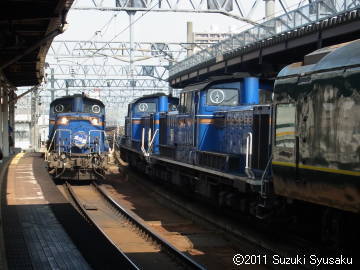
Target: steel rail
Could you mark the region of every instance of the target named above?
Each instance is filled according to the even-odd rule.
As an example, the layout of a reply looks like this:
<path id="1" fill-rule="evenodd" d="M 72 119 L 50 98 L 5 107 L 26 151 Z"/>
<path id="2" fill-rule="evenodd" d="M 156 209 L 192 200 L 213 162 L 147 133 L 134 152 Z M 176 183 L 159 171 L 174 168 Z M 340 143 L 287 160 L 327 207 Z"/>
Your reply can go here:
<path id="1" fill-rule="evenodd" d="M 128 211 L 120 205 L 112 198 L 108 195 L 104 189 L 97 184 L 98 183 L 93 182 L 93 184 L 96 189 L 113 207 L 115 209 L 127 219 L 135 226 L 141 230 L 161 247 L 163 251 L 167 252 L 175 258 L 184 265 L 187 269 L 198 269 L 205 270 L 206 268 L 196 262 L 181 252 L 175 247 L 160 236 L 155 232 L 148 227 L 141 221 L 139 217 L 135 215 Z"/>
<path id="2" fill-rule="evenodd" d="M 125 259 L 129 264 L 130 267 L 135 270 L 140 270 L 140 269 L 123 251 L 117 247 L 113 241 L 108 237 L 101 227 L 97 225 L 94 219 L 89 215 L 88 215 L 86 210 L 77 196 L 72 187 L 68 182 L 65 182 L 65 187 L 68 193 L 71 197 L 71 198 L 82 215 L 105 236 L 108 241 L 112 244 Z"/>

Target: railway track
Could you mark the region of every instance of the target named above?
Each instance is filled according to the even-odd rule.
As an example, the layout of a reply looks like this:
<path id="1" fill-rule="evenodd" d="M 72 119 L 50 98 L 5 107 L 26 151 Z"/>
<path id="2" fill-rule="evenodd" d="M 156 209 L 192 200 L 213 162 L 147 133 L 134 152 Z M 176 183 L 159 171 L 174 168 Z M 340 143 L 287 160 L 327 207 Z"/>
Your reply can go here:
<path id="1" fill-rule="evenodd" d="M 91 182 L 90 185 L 73 185 L 66 181 L 64 187 L 68 196 L 75 206 L 84 217 L 106 236 L 109 240 L 128 260 L 134 269 L 205 269 L 205 268 L 187 256 L 182 253 L 147 226 L 136 216 L 129 212 L 110 197 L 102 187 L 95 182 Z"/>
<path id="2" fill-rule="evenodd" d="M 295 235 L 290 234 L 283 231 L 280 233 L 277 231 L 272 232 L 264 226 L 252 227 L 244 220 L 241 224 L 237 221 L 224 215 L 218 215 L 209 210 L 201 204 L 194 203 L 190 203 L 180 196 L 175 195 L 167 190 L 152 184 L 145 180 L 142 174 L 122 168 L 121 170 L 124 177 L 129 177 L 131 181 L 136 183 L 150 194 L 155 200 L 195 222 L 213 230 L 219 230 L 226 238 L 240 246 L 239 252 L 252 255 L 256 254 L 260 254 L 269 258 L 275 255 L 283 258 L 288 257 L 292 258 L 299 254 L 306 256 L 310 254 L 319 254 L 319 247 L 315 244 Z M 310 269 L 311 265 L 285 265 L 277 267 L 283 269 Z M 117 162 L 121 162 L 117 156 L 116 158 Z M 267 263 L 265 266 L 272 266 Z"/>

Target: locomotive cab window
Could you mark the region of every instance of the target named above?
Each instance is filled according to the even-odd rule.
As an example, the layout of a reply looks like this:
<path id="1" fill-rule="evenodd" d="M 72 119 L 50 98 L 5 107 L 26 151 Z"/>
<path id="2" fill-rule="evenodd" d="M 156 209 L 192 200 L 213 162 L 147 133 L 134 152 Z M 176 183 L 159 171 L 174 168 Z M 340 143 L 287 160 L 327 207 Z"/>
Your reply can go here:
<path id="1" fill-rule="evenodd" d="M 140 102 L 135 105 L 135 113 L 152 113 L 156 112 L 156 103 L 154 102 Z"/>
<path id="2" fill-rule="evenodd" d="M 276 118 L 275 143 L 276 147 L 280 147 L 293 148 L 295 147 L 295 117 L 296 109 L 295 104 L 278 104 L 276 107 Z"/>
<path id="3" fill-rule="evenodd" d="M 207 105 L 216 106 L 234 106 L 238 105 L 239 97 L 239 93 L 238 89 L 234 89 L 230 88 L 227 89 L 223 88 L 211 88 L 207 90 L 207 95 L 206 99 L 207 101 Z"/>
<path id="4" fill-rule="evenodd" d="M 182 113 L 187 114 L 191 113 L 192 109 L 192 101 L 193 93 L 191 92 L 185 92 L 187 93 L 182 93 L 180 97 L 180 101 L 179 112 Z"/>
<path id="5" fill-rule="evenodd" d="M 168 110 L 169 112 L 173 111 L 177 111 L 177 109 L 178 109 L 176 104 L 169 103 L 168 106 Z"/>

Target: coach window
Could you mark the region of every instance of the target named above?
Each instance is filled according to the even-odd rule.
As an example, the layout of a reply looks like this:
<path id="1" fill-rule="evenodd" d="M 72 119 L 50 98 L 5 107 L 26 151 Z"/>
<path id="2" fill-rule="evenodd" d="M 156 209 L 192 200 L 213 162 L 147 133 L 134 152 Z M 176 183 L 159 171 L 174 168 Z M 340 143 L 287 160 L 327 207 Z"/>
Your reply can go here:
<path id="1" fill-rule="evenodd" d="M 239 97 L 239 90 L 237 89 L 227 88 L 229 89 L 221 88 L 210 88 L 207 92 L 207 105 L 216 106 L 236 106 L 238 105 Z"/>
<path id="2" fill-rule="evenodd" d="M 278 147 L 295 148 L 295 115 L 296 109 L 295 104 L 278 104 L 276 107 L 276 120 L 275 141 L 275 145 Z"/>

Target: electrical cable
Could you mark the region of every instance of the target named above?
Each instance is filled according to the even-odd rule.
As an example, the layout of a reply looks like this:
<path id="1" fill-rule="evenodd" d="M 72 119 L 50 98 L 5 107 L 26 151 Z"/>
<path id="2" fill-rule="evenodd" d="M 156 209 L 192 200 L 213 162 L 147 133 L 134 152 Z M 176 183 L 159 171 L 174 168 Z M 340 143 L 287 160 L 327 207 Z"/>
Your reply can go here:
<path id="1" fill-rule="evenodd" d="M 297 8 L 299 8 L 303 1 L 304 0 L 302 0 L 298 2 L 289 6 L 288 6 L 286 2 L 285 3 L 288 10 L 288 12 L 292 10 L 291 9 L 297 6 Z M 260 24 L 262 24 L 260 23 L 266 21 L 266 19 L 265 18 L 261 18 L 261 19 L 256 20 L 253 22 Z M 249 24 L 246 24 L 241 26 L 235 29 L 238 29 L 236 30 L 244 29 L 244 28 L 249 26 Z M 275 15 L 280 13 L 283 11 L 281 10 L 277 10 L 279 11 L 275 11 L 273 15 L 275 16 Z M 254 6 L 256 2 L 255 0 L 254 4 Z M 249 14 L 251 12 L 250 10 Z M 235 35 L 237 34 L 236 32 Z"/>
<path id="2" fill-rule="evenodd" d="M 136 19 L 132 23 L 128 25 L 111 39 L 111 40 L 106 42 L 102 47 L 98 49 L 94 52 L 93 53 L 90 57 L 86 59 L 80 64 L 84 64 L 90 58 L 91 58 L 100 51 L 104 49 L 107 45 L 128 29 L 136 23 L 151 11 L 157 6 L 158 6 L 161 0 L 158 1 L 158 2 L 149 9 L 144 12 L 141 16 Z"/>

